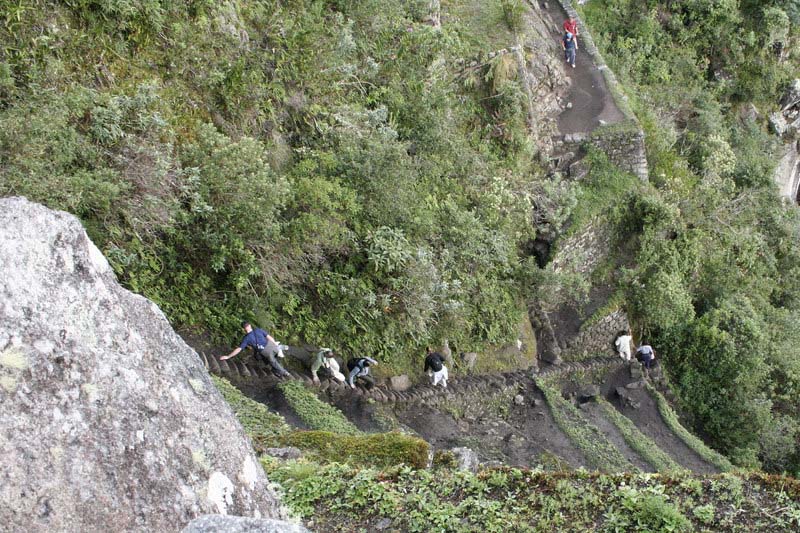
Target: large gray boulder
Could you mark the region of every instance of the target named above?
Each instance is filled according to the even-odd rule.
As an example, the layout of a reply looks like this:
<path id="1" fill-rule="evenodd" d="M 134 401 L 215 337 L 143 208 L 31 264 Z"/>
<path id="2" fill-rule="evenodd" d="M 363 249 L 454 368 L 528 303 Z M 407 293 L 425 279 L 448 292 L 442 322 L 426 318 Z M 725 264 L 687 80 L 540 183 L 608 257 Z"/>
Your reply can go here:
<path id="1" fill-rule="evenodd" d="M 240 425 L 210 380 L 198 356 L 174 332 L 156 304 L 121 287 L 105 258 L 90 241 L 77 218 L 18 198 L 0 199 L 0 436 L 0 529 L 11 531 L 178 531 L 199 514 L 224 514 L 282 518 L 282 511 Z"/>
<path id="2" fill-rule="evenodd" d="M 299 525 L 271 519 L 260 519 L 230 516 L 206 515 L 195 519 L 184 528 L 181 533 L 308 533 L 307 529 Z"/>

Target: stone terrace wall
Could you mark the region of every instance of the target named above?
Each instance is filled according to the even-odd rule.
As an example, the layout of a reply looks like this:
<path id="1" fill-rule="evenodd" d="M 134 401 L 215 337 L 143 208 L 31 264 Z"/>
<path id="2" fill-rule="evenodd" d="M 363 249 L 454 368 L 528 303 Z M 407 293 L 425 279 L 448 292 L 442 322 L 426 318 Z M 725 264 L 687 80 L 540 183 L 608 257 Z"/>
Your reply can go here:
<path id="1" fill-rule="evenodd" d="M 648 180 L 648 172 L 644 139 L 644 133 L 635 115 L 631 109 L 627 98 L 613 72 L 607 65 L 595 44 L 585 24 L 573 6 L 571 0 L 557 0 L 567 14 L 576 18 L 582 30 L 580 34 L 582 49 L 590 56 L 597 67 L 602 73 L 607 86 L 618 108 L 625 117 L 625 121 L 621 123 L 599 128 L 586 137 L 579 137 L 578 144 L 587 141 L 607 153 L 610 160 L 624 170 L 631 172 L 644 181 Z M 576 142 L 574 134 L 571 139 L 565 139 L 565 143 Z"/>
<path id="2" fill-rule="evenodd" d="M 587 275 L 596 269 L 605 258 L 611 245 L 611 235 L 608 227 L 598 220 L 594 220 L 588 224 L 579 232 L 569 236 L 560 241 L 549 266 L 556 272 L 564 272 L 569 271 Z"/>
<path id="3" fill-rule="evenodd" d="M 562 358 L 566 361 L 578 361 L 601 355 L 607 355 L 612 356 L 617 355 L 613 343 L 619 330 L 628 330 L 629 324 L 627 314 L 622 309 L 616 309 L 598 320 L 589 321 L 583 325 L 578 335 L 569 341 L 562 353 Z"/>
<path id="4" fill-rule="evenodd" d="M 560 242 L 557 250 L 550 264 L 555 272 L 573 272 L 588 276 L 604 261 L 612 244 L 612 236 L 608 226 L 598 219 L 594 219 L 579 232 L 566 238 Z M 621 309 L 610 310 L 605 316 L 596 316 L 583 323 L 576 337 L 565 340 L 559 339 L 561 351 L 560 356 L 564 361 L 575 361 L 598 355 L 616 355 L 612 344 L 618 331 L 628 329 L 629 325 L 627 314 Z M 553 323 L 553 327 L 558 329 L 558 324 Z"/>

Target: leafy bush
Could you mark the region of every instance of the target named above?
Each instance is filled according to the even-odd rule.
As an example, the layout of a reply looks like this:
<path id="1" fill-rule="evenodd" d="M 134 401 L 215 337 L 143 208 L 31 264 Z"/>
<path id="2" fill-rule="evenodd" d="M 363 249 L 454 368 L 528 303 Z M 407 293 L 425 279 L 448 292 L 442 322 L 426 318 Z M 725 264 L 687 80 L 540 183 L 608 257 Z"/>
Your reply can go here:
<path id="1" fill-rule="evenodd" d="M 679 510 L 676 506 L 670 503 L 663 495 L 639 491 L 631 488 L 620 491 L 621 495 L 620 508 L 618 512 L 612 512 L 605 515 L 608 520 L 604 526 L 604 531 L 662 531 L 679 532 L 692 530 L 692 524 Z"/>

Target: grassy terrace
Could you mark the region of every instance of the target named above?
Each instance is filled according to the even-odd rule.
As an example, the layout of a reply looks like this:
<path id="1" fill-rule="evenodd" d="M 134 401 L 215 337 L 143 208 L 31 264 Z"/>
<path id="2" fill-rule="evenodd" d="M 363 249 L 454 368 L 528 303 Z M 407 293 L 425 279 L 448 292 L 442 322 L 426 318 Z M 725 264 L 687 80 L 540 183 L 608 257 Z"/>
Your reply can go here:
<path id="1" fill-rule="evenodd" d="M 660 474 L 607 474 L 580 472 L 558 474 L 507 468 L 484 470 L 474 474 L 444 469 L 432 471 L 397 467 L 382 470 L 337 464 L 320 467 L 304 462 L 279 463 L 265 459 L 264 464 L 270 478 L 283 488 L 285 503 L 306 521 L 314 531 L 375 531 L 378 524 L 390 524 L 390 530 L 413 532 L 445 531 L 452 532 L 513 532 L 592 531 L 615 532 L 645 531 L 698 532 L 743 531 L 783 532 L 796 531 L 800 523 L 797 480 L 780 477 L 725 475 L 702 478 L 683 473 Z"/>
<path id="2" fill-rule="evenodd" d="M 329 432 L 292 430 L 280 416 L 270 412 L 265 406 L 247 398 L 225 380 L 213 379 L 262 454 L 270 446 L 298 445 L 305 455 L 297 461 L 280 462 L 264 454 L 261 461 L 271 481 L 278 483 L 286 505 L 314 531 L 375 531 L 378 525 L 398 531 L 498 532 L 579 531 L 739 531 L 790 532 L 800 527 L 800 483 L 791 478 L 753 474 L 726 474 L 702 477 L 678 470 L 662 474 L 565 472 L 557 473 L 509 468 L 484 469 L 475 474 L 455 470 L 449 465 L 423 469 L 428 449 L 424 441 L 396 433 L 345 435 Z M 622 459 L 611 456 L 605 446 L 593 448 L 585 443 L 601 442 L 594 432 L 579 432 L 586 448 L 598 464 L 610 465 Z M 550 404 L 576 427 L 574 416 L 581 416 L 550 387 L 546 387 Z"/>
<path id="3" fill-rule="evenodd" d="M 708 446 L 701 440 L 683 427 L 680 422 L 676 413 L 672 409 L 666 399 L 654 388 L 648 384 L 648 390 L 655 399 L 660 413 L 665 422 L 676 435 L 689 447 L 697 453 L 705 460 L 712 464 L 724 472 L 732 471 L 734 467 L 729 460 Z"/>
<path id="4" fill-rule="evenodd" d="M 628 445 L 650 464 L 658 472 L 665 472 L 685 470 L 677 463 L 666 453 L 651 439 L 641 432 L 630 419 L 618 412 L 609 402 L 604 399 L 599 399 L 598 402 L 602 408 L 605 415 L 617 428 L 620 432 Z"/>
<path id="5" fill-rule="evenodd" d="M 608 440 L 600 430 L 588 422 L 580 413 L 575 406 L 562 398 L 559 390 L 551 385 L 539 383 L 539 387 L 543 392 L 557 425 L 584 454 L 589 464 L 600 471 L 609 472 L 635 471 L 636 469 Z"/>

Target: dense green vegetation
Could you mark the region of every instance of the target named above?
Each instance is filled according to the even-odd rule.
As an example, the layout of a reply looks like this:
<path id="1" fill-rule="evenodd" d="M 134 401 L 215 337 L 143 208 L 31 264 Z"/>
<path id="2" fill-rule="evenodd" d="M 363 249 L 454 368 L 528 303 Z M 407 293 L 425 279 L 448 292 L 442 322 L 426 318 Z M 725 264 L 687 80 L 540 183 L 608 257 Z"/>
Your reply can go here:
<path id="1" fill-rule="evenodd" d="M 0 9 L 0 195 L 19 194 L 80 216 L 124 283 L 157 302 L 175 323 L 204 326 L 217 335 L 232 335 L 242 317 L 278 331 L 283 338 L 332 346 L 353 353 L 369 353 L 400 369 L 427 344 L 446 338 L 468 350 L 511 339 L 524 315 L 524 291 L 519 281 L 527 268 L 521 245 L 536 233 L 530 221 L 532 179 L 539 174 L 526 133 L 521 90 L 513 69 L 489 64 L 463 78 L 447 66 L 458 58 L 471 57 L 486 44 L 454 19 L 440 32 L 421 22 L 429 9 L 426 1 L 237 0 L 229 2 L 161 0 L 77 1 L 1 0 Z M 498 0 L 482 6 L 484 23 L 505 29 L 496 35 L 513 37 L 514 9 L 506 16 Z"/>
<path id="2" fill-rule="evenodd" d="M 645 474 L 591 474 L 584 472 L 558 474 L 516 469 L 487 469 L 475 474 L 441 469 L 434 471 L 397 467 L 385 470 L 354 468 L 348 465 L 331 465 L 316 469 L 307 463 L 264 461 L 269 475 L 283 487 L 284 500 L 291 509 L 306 519 L 315 531 L 373 531 L 382 520 L 388 520 L 394 529 L 412 532 L 444 531 L 531 532 L 562 531 L 643 532 L 666 531 L 762 531 L 767 532 L 794 531 L 800 523 L 800 511 L 796 481 L 785 478 L 744 477 L 730 474 L 701 480 L 688 474 L 653 475 Z"/>
<path id="3" fill-rule="evenodd" d="M 800 6 L 795 0 L 612 0 L 587 3 L 582 9 L 606 59 L 622 81 L 647 134 L 647 147 L 653 188 L 627 197 L 619 217 L 623 238 L 631 247 L 619 277 L 640 338 L 648 338 L 656 347 L 678 395 L 680 406 L 698 432 L 740 465 L 761 465 L 771 470 L 800 472 L 798 445 L 800 422 L 800 359 L 798 330 L 800 283 L 797 208 L 781 205 L 772 182 L 777 137 L 767 133 L 765 116 L 774 110 L 784 89 L 798 71 Z"/>

